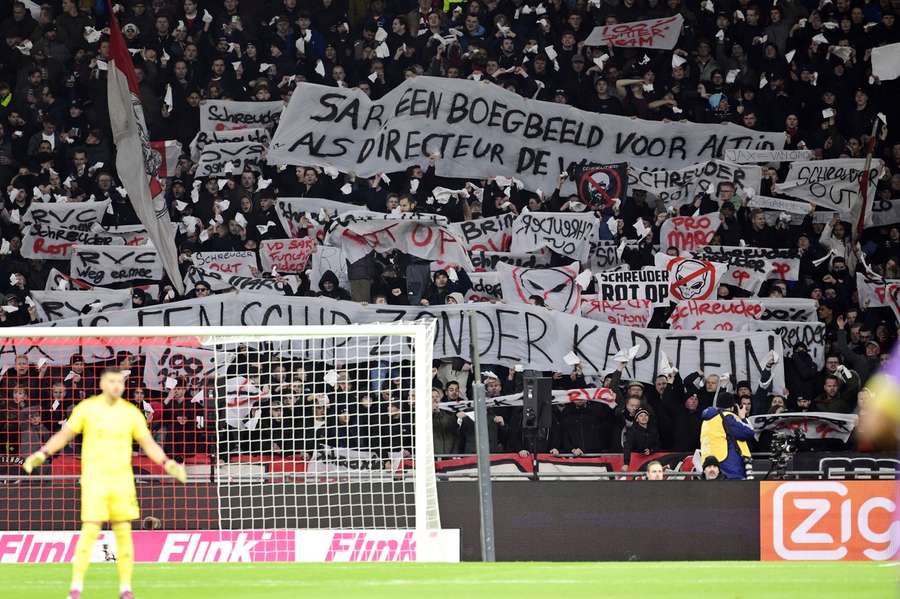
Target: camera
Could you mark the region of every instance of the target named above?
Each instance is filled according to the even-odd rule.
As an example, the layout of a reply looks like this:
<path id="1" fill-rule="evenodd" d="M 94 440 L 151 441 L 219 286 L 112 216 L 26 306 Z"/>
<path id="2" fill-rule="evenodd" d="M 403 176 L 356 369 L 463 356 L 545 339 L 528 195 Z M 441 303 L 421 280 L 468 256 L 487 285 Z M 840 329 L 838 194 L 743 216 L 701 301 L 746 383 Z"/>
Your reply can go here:
<path id="1" fill-rule="evenodd" d="M 771 474 L 774 479 L 784 479 L 787 466 L 799 448 L 801 443 L 806 439 L 805 434 L 797 428 L 791 433 L 779 433 L 774 435 L 770 442 L 771 463 L 767 479 Z"/>

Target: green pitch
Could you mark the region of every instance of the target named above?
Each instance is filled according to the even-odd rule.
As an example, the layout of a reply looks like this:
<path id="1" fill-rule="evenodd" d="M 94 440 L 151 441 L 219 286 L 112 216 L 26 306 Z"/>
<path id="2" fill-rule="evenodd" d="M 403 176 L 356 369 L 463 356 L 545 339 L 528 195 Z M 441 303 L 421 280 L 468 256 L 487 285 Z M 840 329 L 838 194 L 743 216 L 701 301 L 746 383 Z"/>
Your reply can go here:
<path id="1" fill-rule="evenodd" d="M 135 591 L 137 599 L 352 599 L 357 598 L 424 599 L 574 599 L 579 598 L 602 599 L 698 599 L 862 598 L 875 599 L 898 597 L 899 564 L 841 563 L 673 562 L 625 563 L 517 563 L 440 565 L 418 564 L 312 564 L 209 564 L 135 565 Z M 11 599 L 62 599 L 66 596 L 69 565 L 5 565 L 0 565 L 0 596 Z M 89 572 L 83 599 L 117 598 L 117 584 L 114 564 L 94 564 Z"/>

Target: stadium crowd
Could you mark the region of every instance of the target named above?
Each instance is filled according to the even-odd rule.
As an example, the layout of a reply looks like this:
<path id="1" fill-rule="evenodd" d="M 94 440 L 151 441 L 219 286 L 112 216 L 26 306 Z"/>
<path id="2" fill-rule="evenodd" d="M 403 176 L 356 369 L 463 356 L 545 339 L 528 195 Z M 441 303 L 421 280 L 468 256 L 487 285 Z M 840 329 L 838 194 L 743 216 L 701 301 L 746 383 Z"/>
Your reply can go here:
<path id="1" fill-rule="evenodd" d="M 879 200 L 900 198 L 900 138 L 890 124 L 900 122 L 897 81 L 882 82 L 869 76 L 871 48 L 900 41 L 894 1 L 635 0 L 577 1 L 290 0 L 240 1 L 121 0 L 114 5 L 137 72 L 142 104 L 151 140 L 178 140 L 183 150 L 164 181 L 172 222 L 198 219 L 209 227 L 179 227 L 176 240 L 183 275 L 194 252 L 258 250 L 261 240 L 289 238 L 274 210 L 276 197 L 322 198 L 354 203 L 376 212 L 435 212 L 455 223 L 510 212 L 585 210 L 559 190 L 545 196 L 488 180 L 448 180 L 435 176 L 435 158 L 402 172 L 362 180 L 344 172 L 332 177 L 319 168 L 267 166 L 221 177 L 197 178 L 189 147 L 198 131 L 200 100 L 288 101 L 296 85 L 304 81 L 357 89 L 376 100 L 406 79 L 422 75 L 488 81 L 530 98 L 572 105 L 586 111 L 664 121 L 731 122 L 762 131 L 785 131 L 787 149 L 809 149 L 822 158 L 862 158 L 877 114 L 887 115 L 887 135 L 874 140 L 874 157 L 884 160 L 885 173 L 876 183 Z M 0 179 L 3 207 L 0 217 L 0 327 L 40 322 L 30 291 L 45 289 L 52 268 L 68 275 L 69 262 L 22 257 L 23 217 L 32 204 L 111 199 L 102 227 L 140 224 L 116 175 L 107 101 L 108 16 L 104 1 L 57 0 L 40 3 L 9 2 L 0 7 Z M 826 324 L 826 360 L 819 369 L 801 342 L 774 359 L 784 360 L 786 389 L 734 380 L 716 403 L 741 403 L 745 414 L 815 411 L 851 413 L 861 408 L 861 385 L 886 357 L 897 339 L 897 321 L 890 309 L 863 305 L 856 290 L 856 272 L 867 271 L 891 280 L 900 277 L 900 229 L 896 223 L 866 229 L 856 245 L 849 222 L 767 221 L 761 209 L 750 210 L 726 183 L 684 205 L 682 214 L 720 212 L 722 224 L 712 244 L 800 250 L 800 280 L 767 279 L 758 295 L 817 299 L 819 320 Z M 522 433 L 520 408 L 491 408 L 490 430 L 492 451 L 571 453 L 630 452 L 697 449 L 703 417 L 721 383 L 715 373 L 669 373 L 650 385 L 622 379 L 620 370 L 590 378 L 560 359 L 560 369 L 550 375 L 556 390 L 607 386 L 615 391 L 615 402 L 579 402 L 555 408 L 551 430 L 535 445 Z M 404 446 L 408 424 L 401 415 L 403 376 L 342 376 L 338 381 L 304 380 L 301 367 L 277 374 L 281 385 L 294 388 L 262 408 L 243 415 L 235 427 L 234 452 L 270 444 L 280 452 L 315 451 L 323 439 L 347 437 L 342 443 L 354 446 L 352 431 L 379 426 L 393 450 Z M 40 366 L 21 356 L 0 377 L 0 442 L 5 453 L 28 455 L 76 402 L 94 390 L 93 366 L 76 354 L 64 367 Z M 329 271 L 316 281 L 302 274 L 291 294 L 371 303 L 433 305 L 465 302 L 472 283 L 463 271 L 453 278 L 413 255 L 372 253 L 348 267 L 348 284 Z M 521 392 L 523 373 L 500 365 L 484 365 L 480 374 L 462 359 L 435 361 L 433 390 L 435 453 L 474 452 L 473 424 L 461 404 L 479 378 L 491 398 Z M 143 387 L 137 370 L 125 396 L 143 406 L 170 453 L 181 458 L 209 447 L 212 411 L 192 399 L 208 381 L 180 380 L 163 394 Z M 667 208 L 651 194 L 636 189 L 616 207 L 598 208 L 601 240 L 639 239 L 633 224 L 639 218 L 653 233 L 625 250 L 624 259 L 632 270 L 651 263 Z M 606 60 L 582 42 L 596 25 L 677 15 L 686 23 L 674 52 L 617 47 Z M 132 287 L 133 305 L 144 306 L 219 293 L 201 279 L 180 296 L 167 278 Z M 766 164 L 760 194 L 777 197 L 771 186 L 784 179 L 788 164 Z M 446 202 L 432 201 L 435 187 L 462 188 L 468 183 L 484 190 L 481 199 L 456 193 Z M 140 369 L 140 357 L 123 352 L 114 359 L 122 369 Z M 722 284 L 719 298 L 745 297 L 749 294 Z M 658 309 L 650 326 L 665 327 L 668 314 Z M 556 254 L 554 266 L 572 261 Z"/>

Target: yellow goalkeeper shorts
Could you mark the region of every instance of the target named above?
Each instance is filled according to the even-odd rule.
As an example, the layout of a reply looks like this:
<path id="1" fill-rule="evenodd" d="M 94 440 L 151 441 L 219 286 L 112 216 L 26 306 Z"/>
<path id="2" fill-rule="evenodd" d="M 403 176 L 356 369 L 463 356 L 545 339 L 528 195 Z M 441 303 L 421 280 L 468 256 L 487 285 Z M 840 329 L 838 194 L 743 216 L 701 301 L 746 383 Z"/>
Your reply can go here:
<path id="1" fill-rule="evenodd" d="M 100 485 L 82 484 L 81 497 L 81 521 L 86 522 L 108 522 L 130 521 L 140 518 L 140 513 L 135 490 L 133 484 L 115 485 L 106 484 Z"/>

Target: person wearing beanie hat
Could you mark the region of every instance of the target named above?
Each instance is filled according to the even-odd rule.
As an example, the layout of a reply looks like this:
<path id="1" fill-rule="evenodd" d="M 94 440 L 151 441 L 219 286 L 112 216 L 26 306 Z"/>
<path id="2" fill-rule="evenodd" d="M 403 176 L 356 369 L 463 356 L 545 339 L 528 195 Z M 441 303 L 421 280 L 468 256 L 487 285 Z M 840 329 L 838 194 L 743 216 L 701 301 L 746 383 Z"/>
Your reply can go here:
<path id="1" fill-rule="evenodd" d="M 623 446 L 623 462 L 622 471 L 629 471 L 632 453 L 639 453 L 646 456 L 658 450 L 660 446 L 659 435 L 655 423 L 651 423 L 651 414 L 646 407 L 642 406 L 634 413 L 634 424 L 626 431 Z"/>
<path id="2" fill-rule="evenodd" d="M 713 456 L 707 456 L 702 463 L 703 480 L 724 480 L 725 476 L 721 472 L 719 460 Z"/>

